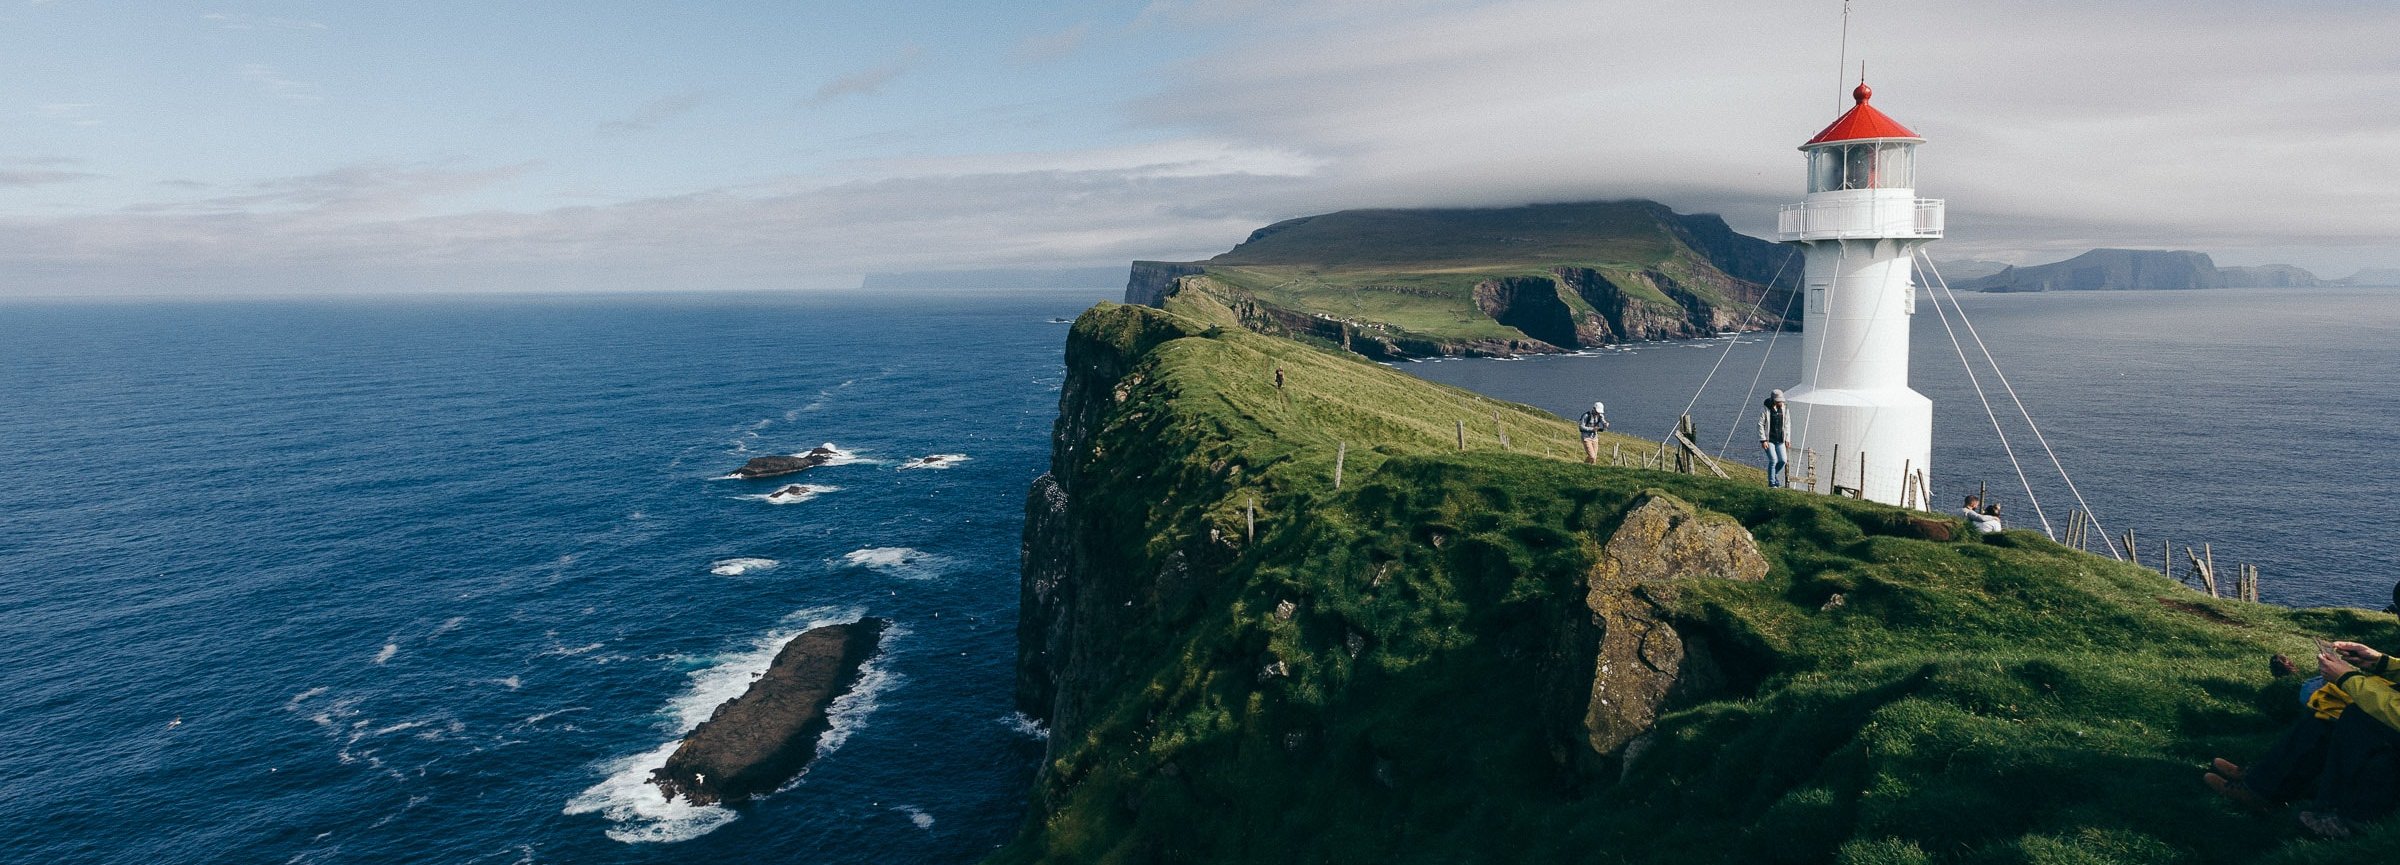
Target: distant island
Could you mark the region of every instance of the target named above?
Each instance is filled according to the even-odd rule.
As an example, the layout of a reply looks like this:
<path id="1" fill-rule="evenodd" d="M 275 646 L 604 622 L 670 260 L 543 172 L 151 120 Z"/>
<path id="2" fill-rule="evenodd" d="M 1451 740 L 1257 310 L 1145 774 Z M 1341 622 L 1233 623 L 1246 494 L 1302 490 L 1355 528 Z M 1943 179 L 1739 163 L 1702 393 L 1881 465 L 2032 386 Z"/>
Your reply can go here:
<path id="1" fill-rule="evenodd" d="M 2275 288 L 2335 286 L 2400 286 L 2400 269 L 2366 269 L 2340 280 L 2324 280 L 2304 268 L 2286 264 L 2218 267 L 2207 253 L 2192 251 L 2113 249 L 2095 249 L 2057 263 L 2015 267 L 1980 260 L 1943 265 L 1946 277 L 1957 290 L 1995 292 L 2122 290 L 2170 290 L 2227 288 Z"/>
<path id="2" fill-rule="evenodd" d="M 1250 330 L 1333 345 L 1378 359 L 1433 356 L 1506 356 L 1574 351 L 1622 343 L 1777 328 L 1800 269 L 1787 248 L 1734 232 L 1716 214 L 1680 214 L 1656 202 L 1631 200 L 1481 209 L 1350 210 L 1266 225 L 1226 253 L 1198 262 L 1134 261 L 1124 295 L 1127 303 L 1155 306 L 1178 294 L 1225 311 Z"/>

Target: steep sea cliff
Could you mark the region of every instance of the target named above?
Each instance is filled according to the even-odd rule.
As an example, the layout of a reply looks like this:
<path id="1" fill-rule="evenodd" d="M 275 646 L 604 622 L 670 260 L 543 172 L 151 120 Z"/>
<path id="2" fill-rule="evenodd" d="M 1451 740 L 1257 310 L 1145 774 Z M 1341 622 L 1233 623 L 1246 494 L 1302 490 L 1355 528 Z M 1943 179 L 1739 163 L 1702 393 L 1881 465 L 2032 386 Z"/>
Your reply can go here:
<path id="1" fill-rule="evenodd" d="M 1732 481 L 1579 464 L 1570 426 L 1546 414 L 1419 381 L 1342 354 L 1248 332 L 1236 312 L 1206 296 L 1168 296 L 1165 310 L 1103 304 L 1073 326 L 1050 469 L 1028 495 L 1018 663 L 1018 703 L 1052 730 L 1027 824 L 995 861 L 2293 862 L 2394 855 L 2395 834 L 2344 847 L 2298 841 L 2286 825 L 2232 816 L 2195 782 L 2209 755 L 2253 753 L 2295 712 L 2294 681 L 2269 678 L 2268 653 L 2304 654 L 2311 634 L 2400 641 L 2392 617 L 2345 610 L 2295 610 L 2209 599 L 2145 570 L 2066 549 L 2025 531 L 1978 538 L 1950 519 Z"/>

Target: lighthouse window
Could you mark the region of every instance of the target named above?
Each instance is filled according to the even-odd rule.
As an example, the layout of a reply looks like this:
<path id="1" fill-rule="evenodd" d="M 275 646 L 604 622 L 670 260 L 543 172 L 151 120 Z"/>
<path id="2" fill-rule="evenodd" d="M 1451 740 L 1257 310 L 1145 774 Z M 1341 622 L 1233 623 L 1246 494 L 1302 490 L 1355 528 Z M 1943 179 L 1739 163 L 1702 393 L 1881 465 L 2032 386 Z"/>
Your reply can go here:
<path id="1" fill-rule="evenodd" d="M 1843 189 L 1858 189 L 1873 188 L 1874 171 L 1876 150 L 1874 145 L 1867 144 L 1844 146 L 1844 170 Z"/>
<path id="2" fill-rule="evenodd" d="M 1828 298 L 1831 281 L 1814 281 L 1808 287 L 1808 313 L 1822 314 L 1828 312 Z"/>
<path id="3" fill-rule="evenodd" d="M 1821 148 L 1809 153 L 1810 192 L 1879 188 L 1909 188 L 1914 186 L 1914 144 L 1902 142 L 1873 142 Z"/>

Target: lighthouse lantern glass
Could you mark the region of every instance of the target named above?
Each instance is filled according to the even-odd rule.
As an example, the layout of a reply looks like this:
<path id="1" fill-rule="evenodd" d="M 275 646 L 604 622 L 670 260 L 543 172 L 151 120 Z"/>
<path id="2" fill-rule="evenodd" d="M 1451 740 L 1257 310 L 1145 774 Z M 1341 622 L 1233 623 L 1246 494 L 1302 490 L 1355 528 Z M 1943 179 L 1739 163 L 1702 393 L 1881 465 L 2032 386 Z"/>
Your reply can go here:
<path id="1" fill-rule="evenodd" d="M 1810 172 L 1810 193 L 1853 189 L 1914 188 L 1914 142 L 1870 141 L 1821 147 L 1809 152 Z"/>

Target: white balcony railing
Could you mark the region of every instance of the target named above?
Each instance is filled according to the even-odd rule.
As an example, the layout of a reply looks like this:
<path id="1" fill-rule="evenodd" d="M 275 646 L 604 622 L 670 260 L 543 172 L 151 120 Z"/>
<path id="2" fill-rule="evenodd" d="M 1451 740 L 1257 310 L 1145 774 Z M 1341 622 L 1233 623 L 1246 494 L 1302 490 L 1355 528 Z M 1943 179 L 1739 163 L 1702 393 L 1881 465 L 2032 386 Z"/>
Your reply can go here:
<path id="1" fill-rule="evenodd" d="M 1839 239 L 1909 238 L 1941 238 L 1944 233 L 1945 209 L 1943 199 L 1888 199 L 1855 201 L 1802 203 L 1783 206 L 1779 212 L 1778 239 L 1784 241 Z"/>

